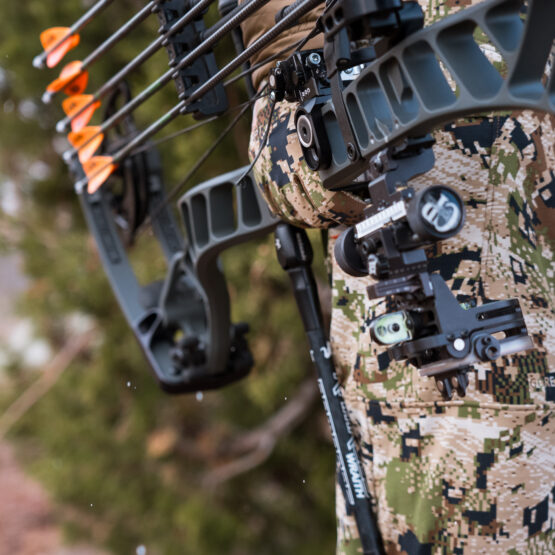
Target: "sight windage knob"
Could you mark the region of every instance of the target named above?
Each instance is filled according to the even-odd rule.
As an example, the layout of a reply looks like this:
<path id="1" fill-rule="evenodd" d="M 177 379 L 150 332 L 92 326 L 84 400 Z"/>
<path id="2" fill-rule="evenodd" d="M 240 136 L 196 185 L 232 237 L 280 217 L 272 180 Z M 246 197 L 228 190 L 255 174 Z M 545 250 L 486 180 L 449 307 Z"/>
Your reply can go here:
<path id="1" fill-rule="evenodd" d="M 463 201 L 456 191 L 443 185 L 435 185 L 418 192 L 412 199 L 407 206 L 407 217 L 411 230 L 421 238 L 434 241 L 445 239 L 456 235 L 463 226 L 465 218 L 465 211 Z"/>
<path id="2" fill-rule="evenodd" d="M 356 244 L 353 227 L 350 227 L 340 234 L 334 246 L 334 255 L 339 266 L 344 272 L 352 276 L 359 277 L 363 277 L 368 275 L 367 265 L 361 256 Z"/>

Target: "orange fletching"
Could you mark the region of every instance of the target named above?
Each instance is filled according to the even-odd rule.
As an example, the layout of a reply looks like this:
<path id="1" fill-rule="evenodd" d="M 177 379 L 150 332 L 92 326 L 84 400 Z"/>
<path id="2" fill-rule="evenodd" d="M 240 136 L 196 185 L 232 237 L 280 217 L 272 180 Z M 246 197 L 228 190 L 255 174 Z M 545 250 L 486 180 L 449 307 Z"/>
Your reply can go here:
<path id="1" fill-rule="evenodd" d="M 100 126 L 88 126 L 77 132 L 70 132 L 68 135 L 68 139 L 73 148 L 77 150 L 79 159 L 82 164 L 91 158 L 102 143 L 104 136 Z"/>
<path id="2" fill-rule="evenodd" d="M 68 37 L 56 47 L 52 51 L 48 53 L 46 60 L 47 66 L 50 68 L 54 67 L 65 55 L 69 51 L 74 48 L 79 44 L 80 38 L 78 34 L 69 35 L 70 31 L 70 27 L 53 27 L 43 31 L 40 35 L 40 41 L 45 51 L 47 51 L 55 45 L 65 37 Z"/>
<path id="3" fill-rule="evenodd" d="M 77 132 L 70 132 L 68 135 L 68 140 L 74 149 L 78 149 L 88 142 L 91 138 L 99 133 L 101 128 L 100 126 L 88 126 Z"/>
<path id="4" fill-rule="evenodd" d="M 88 71 L 84 70 L 73 80 L 67 85 L 64 89 L 65 94 L 69 96 L 77 95 L 83 93 L 88 83 L 89 76 Z"/>
<path id="5" fill-rule="evenodd" d="M 76 132 L 81 130 L 87 125 L 95 111 L 102 104 L 98 100 L 93 102 L 93 95 L 75 95 L 69 97 L 62 102 L 62 106 L 65 113 L 71 120 L 71 125 L 72 131 Z"/>
<path id="6" fill-rule="evenodd" d="M 117 168 L 117 164 L 113 163 L 113 157 L 109 156 L 96 156 L 83 163 L 83 169 L 87 177 L 88 183 L 87 190 L 89 194 L 92 194 L 98 190 L 113 172 Z"/>
<path id="7" fill-rule="evenodd" d="M 69 86 L 73 85 L 72 81 L 82 74 L 82 62 L 78 61 L 73 61 L 66 65 L 62 70 L 58 78 L 53 81 L 48 85 L 46 90 L 52 93 L 56 93 L 65 88 Z M 80 94 L 81 91 L 72 94 Z"/>

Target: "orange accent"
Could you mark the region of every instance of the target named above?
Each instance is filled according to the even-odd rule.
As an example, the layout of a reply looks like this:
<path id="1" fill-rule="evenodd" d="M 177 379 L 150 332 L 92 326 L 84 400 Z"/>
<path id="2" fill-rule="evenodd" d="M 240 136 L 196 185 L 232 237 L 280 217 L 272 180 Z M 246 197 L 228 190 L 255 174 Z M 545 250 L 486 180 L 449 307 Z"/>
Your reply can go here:
<path id="1" fill-rule="evenodd" d="M 53 93 L 57 93 L 66 87 L 66 93 L 67 91 L 67 87 L 73 85 L 72 81 L 75 79 L 81 74 L 82 62 L 78 61 L 73 61 L 66 65 L 62 70 L 58 78 L 53 81 L 47 86 L 46 91 Z M 83 90 L 72 94 L 80 94 Z M 86 80 L 85 85 L 86 87 Z"/>
<path id="2" fill-rule="evenodd" d="M 40 34 L 40 40 L 45 52 L 47 50 L 56 44 L 66 36 L 68 37 L 58 46 L 47 55 L 46 62 L 48 67 L 51 68 L 55 66 L 65 55 L 69 51 L 74 48 L 79 44 L 80 38 L 79 34 L 69 35 L 71 31 L 69 27 L 54 27 L 47 29 Z"/>
<path id="3" fill-rule="evenodd" d="M 113 163 L 113 157 L 109 156 L 96 156 L 83 163 L 83 168 L 88 180 L 88 185 L 87 190 L 89 194 L 96 192 L 103 184 L 113 172 L 117 168 L 117 164 Z"/>
<path id="4" fill-rule="evenodd" d="M 90 126 L 84 128 L 78 132 L 70 132 L 68 135 L 68 139 L 73 148 L 77 150 L 79 159 L 82 164 L 91 158 L 103 142 L 104 135 L 101 131 L 101 126 Z"/>
<path id="5" fill-rule="evenodd" d="M 76 132 L 81 130 L 87 125 L 95 111 L 102 104 L 98 100 L 93 103 L 93 95 L 75 95 L 69 97 L 62 102 L 62 106 L 65 113 L 71 120 L 71 125 L 72 131 Z"/>

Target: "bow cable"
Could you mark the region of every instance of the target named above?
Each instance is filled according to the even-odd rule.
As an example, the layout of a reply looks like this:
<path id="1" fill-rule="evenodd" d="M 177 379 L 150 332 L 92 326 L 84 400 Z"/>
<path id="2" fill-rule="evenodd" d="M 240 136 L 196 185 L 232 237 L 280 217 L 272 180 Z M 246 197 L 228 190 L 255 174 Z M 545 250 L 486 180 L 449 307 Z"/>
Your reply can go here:
<path id="1" fill-rule="evenodd" d="M 152 141 L 147 144 L 140 147 L 128 154 L 132 156 L 149 150 L 163 143 L 165 143 L 178 137 L 186 134 L 215 121 L 221 118 L 225 115 L 232 113 L 242 108 L 247 105 L 251 106 L 254 101 L 266 95 L 267 94 L 259 94 L 248 100 L 230 108 L 225 113 L 212 116 L 207 119 L 201 121 L 181 129 L 157 140 Z"/>

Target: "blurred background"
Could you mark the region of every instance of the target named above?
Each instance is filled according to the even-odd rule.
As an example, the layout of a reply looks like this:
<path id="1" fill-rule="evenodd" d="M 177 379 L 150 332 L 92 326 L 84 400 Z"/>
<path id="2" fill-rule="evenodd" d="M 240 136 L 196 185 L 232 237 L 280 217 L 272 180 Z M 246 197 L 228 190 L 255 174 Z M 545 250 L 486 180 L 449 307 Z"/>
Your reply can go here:
<path id="1" fill-rule="evenodd" d="M 62 154 L 68 147 L 65 136 L 55 133 L 55 122 L 63 117 L 60 95 L 47 107 L 39 101 L 46 86 L 68 61 L 81 59 L 143 6 L 140 0 L 117 0 L 81 32 L 81 43 L 55 69 L 34 70 L 31 59 L 40 51 L 39 32 L 51 26 L 70 26 L 92 3 L 88 1 L 6 0 L 0 26 L 0 555 L 41 554 L 306 554 L 332 553 L 335 545 L 334 490 L 334 453 L 300 322 L 286 276 L 277 263 L 271 237 L 224 253 L 223 262 L 229 281 L 233 320 L 250 322 L 249 340 L 256 364 L 250 376 L 239 383 L 204 395 L 168 396 L 158 389 L 140 350 L 117 305 L 87 229 Z M 167 188 L 178 182 L 226 125 L 228 117 L 168 143 L 160 149 Z M 158 19 L 153 15 L 93 67 L 87 92 L 92 92 L 157 36 Z M 248 112 L 230 137 L 196 173 L 191 186 L 245 164 L 251 116 Z M 133 248 L 134 267 L 144 282 L 164 276 L 165 265 L 149 232 L 144 234 Z M 143 129 L 177 102 L 172 82 L 136 112 L 137 125 Z M 163 49 L 131 76 L 130 84 L 135 94 L 167 69 L 167 54 Z M 326 282 L 318 234 L 312 235 L 323 292 Z M 247 98 L 242 84 L 228 89 L 230 103 L 235 106 Z M 160 133 L 165 136 L 193 122 L 185 116 Z M 219 59 L 233 51 L 230 39 L 215 50 Z M 216 11 L 210 9 L 207 21 L 216 21 Z M 101 108 L 91 123 L 101 122 Z"/>

